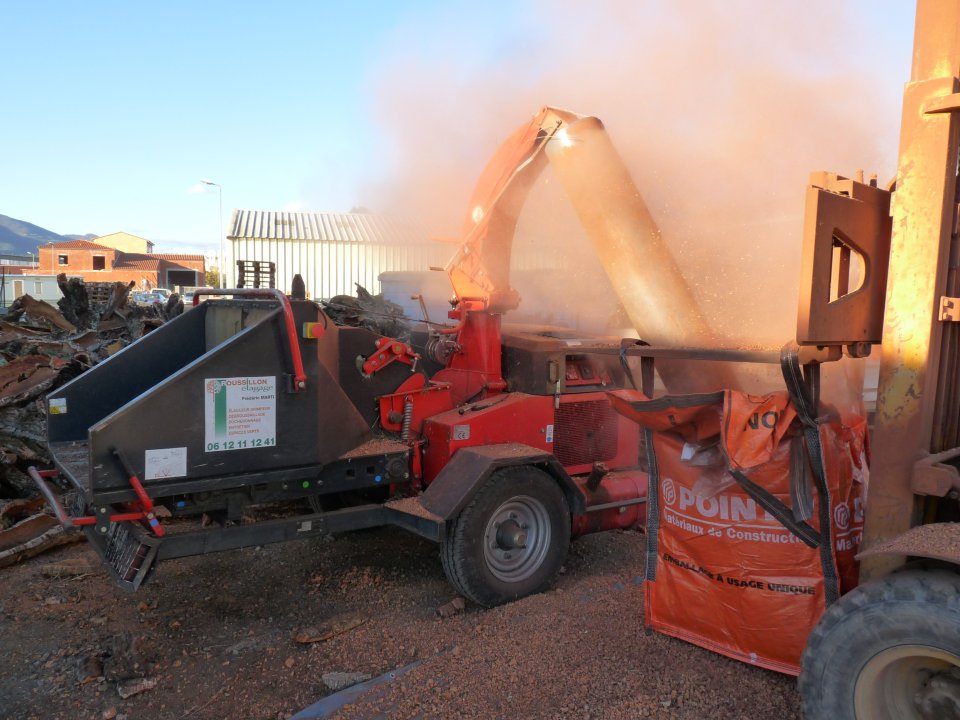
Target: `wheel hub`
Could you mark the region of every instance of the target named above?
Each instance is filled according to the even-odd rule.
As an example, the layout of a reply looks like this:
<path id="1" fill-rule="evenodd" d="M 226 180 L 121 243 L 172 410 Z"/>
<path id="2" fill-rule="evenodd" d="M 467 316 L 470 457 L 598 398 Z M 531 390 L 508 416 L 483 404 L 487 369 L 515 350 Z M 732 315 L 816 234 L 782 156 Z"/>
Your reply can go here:
<path id="1" fill-rule="evenodd" d="M 549 514 L 544 504 L 536 498 L 524 495 L 514 497 L 503 503 L 492 513 L 485 528 L 483 544 L 484 560 L 488 570 L 499 580 L 505 582 L 520 582 L 530 577 L 539 569 L 547 555 L 552 538 Z"/>
<path id="2" fill-rule="evenodd" d="M 496 540 L 497 544 L 500 548 L 505 550 L 525 548 L 527 541 L 526 527 L 518 523 L 513 519 L 509 519 L 500 525 L 496 532 Z"/>
<path id="3" fill-rule="evenodd" d="M 948 670 L 934 674 L 916 694 L 914 700 L 922 718 L 926 719 L 960 720 L 960 668 L 954 666 Z"/>
<path id="4" fill-rule="evenodd" d="M 877 654 L 865 664 L 857 679 L 854 696 L 856 717 L 872 720 L 960 720 L 960 657 L 943 649 L 922 645 L 903 645 L 889 648 Z"/>

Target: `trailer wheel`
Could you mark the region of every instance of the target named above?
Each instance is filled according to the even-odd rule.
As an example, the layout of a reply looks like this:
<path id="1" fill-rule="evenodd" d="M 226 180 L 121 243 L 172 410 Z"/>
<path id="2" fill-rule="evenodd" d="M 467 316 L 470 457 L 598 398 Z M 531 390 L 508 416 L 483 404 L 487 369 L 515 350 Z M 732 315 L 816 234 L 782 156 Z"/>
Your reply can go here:
<path id="1" fill-rule="evenodd" d="M 568 551 L 570 536 L 570 516 L 567 502 L 555 479 L 533 467 L 515 467 L 496 471 L 452 522 L 441 548 L 441 557 L 445 573 L 458 592 L 480 605 L 490 607 L 542 591 L 550 586 L 557 576 Z"/>
<path id="2" fill-rule="evenodd" d="M 801 661 L 801 674 L 798 681 L 805 719 L 814 720 L 960 720 L 960 575 L 949 571 L 927 571 L 909 570 L 866 583 L 847 594 L 829 609 L 812 632 Z"/>

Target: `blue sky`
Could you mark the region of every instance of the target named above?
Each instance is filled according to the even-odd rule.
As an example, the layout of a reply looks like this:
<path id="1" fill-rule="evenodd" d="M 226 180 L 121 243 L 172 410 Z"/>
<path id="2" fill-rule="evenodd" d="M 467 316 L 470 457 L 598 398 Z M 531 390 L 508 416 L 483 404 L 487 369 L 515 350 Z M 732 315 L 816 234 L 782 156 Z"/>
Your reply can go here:
<path id="1" fill-rule="evenodd" d="M 168 250 L 176 244 L 196 245 L 217 240 L 216 190 L 205 195 L 187 192 L 203 176 L 223 185 L 224 215 L 233 207 L 276 209 L 300 207 L 308 196 L 323 205 L 314 209 L 345 211 L 361 201 L 353 190 L 359 174 L 370 171 L 377 138 L 368 110 L 369 75 L 392 28 L 432 3 L 99 2 L 4 2 L 0 7 L 3 29 L 2 89 L 7 100 L 0 124 L 0 212 L 64 233 L 105 233 L 124 230 L 149 237 Z"/>
<path id="2" fill-rule="evenodd" d="M 345 212 L 357 204 L 377 208 L 377 188 L 385 176 L 397 183 L 398 133 L 385 131 L 396 113 L 401 128 L 415 125 L 431 108 L 404 105 L 403 97 L 432 92 L 442 102 L 448 81 L 469 85 L 492 65 L 501 73 L 514 57 L 518 64 L 509 73 L 529 94 L 529 112 L 550 99 L 538 96 L 538 79 L 553 63 L 537 14 L 562 5 L 533 0 L 475 2 L 436 0 L 345 2 L 53 2 L 0 0 L 3 44 L 0 81 L 6 101 L 0 119 L 0 212 L 63 233 L 107 233 L 123 230 L 152 239 L 160 252 L 215 250 L 218 235 L 217 192 L 189 192 L 204 177 L 223 185 L 224 224 L 232 208 Z M 910 2 L 849 2 L 850 15 L 864 18 L 859 38 L 870 42 L 845 49 L 866 64 L 877 62 L 896 96 L 908 73 L 913 11 Z M 553 18 L 552 29 L 576 34 L 581 20 L 572 12 L 565 18 Z M 524 118 L 491 118 L 504 135 Z M 410 68 L 426 70 L 405 77 L 398 69 L 411 58 Z M 656 19 L 659 3 L 638 1 Z M 831 58 L 813 54 L 812 65 L 830 65 Z M 586 12 L 601 13 L 607 3 L 599 0 Z M 887 147 L 895 140 L 888 130 L 880 141 Z M 630 33 L 612 21 L 608 32 Z M 532 60 L 525 50 L 547 48 Z M 461 104 L 469 104 L 469 93 L 456 96 Z M 473 178 L 482 164 L 465 168 Z"/>

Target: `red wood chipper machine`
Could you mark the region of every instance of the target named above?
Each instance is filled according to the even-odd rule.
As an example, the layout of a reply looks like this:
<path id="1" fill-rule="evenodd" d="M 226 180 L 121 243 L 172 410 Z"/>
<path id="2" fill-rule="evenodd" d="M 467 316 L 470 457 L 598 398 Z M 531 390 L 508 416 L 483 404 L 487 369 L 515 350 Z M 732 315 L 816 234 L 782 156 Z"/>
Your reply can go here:
<path id="1" fill-rule="evenodd" d="M 337 326 L 304 292 L 246 289 L 197 291 L 194 303 L 204 294 L 218 296 L 176 318 L 48 396 L 49 444 L 57 469 L 31 473 L 64 525 L 82 528 L 121 585 L 135 590 L 163 560 L 388 524 L 398 525 L 439 543 L 445 574 L 462 594 L 485 606 L 546 589 L 558 574 L 572 535 L 642 524 L 648 485 L 640 428 L 613 410 L 606 391 L 624 387 L 653 387 L 652 358 L 639 359 L 636 341 L 593 337 L 561 328 L 503 325 L 501 316 L 521 301 L 509 283 L 510 252 L 518 215 L 536 178 L 549 161 L 571 198 L 636 326 L 647 342 L 707 346 L 709 334 L 677 267 L 599 120 L 547 107 L 506 141 L 481 176 L 468 210 L 462 243 L 447 268 L 455 296 L 447 325 L 425 324 L 409 343 L 358 327 Z M 725 381 L 667 359 L 657 368 L 669 386 L 720 386 Z M 290 514 L 259 522 L 237 523 L 249 506 L 289 501 Z M 76 500 L 65 510 L 49 485 L 58 475 Z M 165 520 L 204 514 L 222 522 L 205 528 Z"/>

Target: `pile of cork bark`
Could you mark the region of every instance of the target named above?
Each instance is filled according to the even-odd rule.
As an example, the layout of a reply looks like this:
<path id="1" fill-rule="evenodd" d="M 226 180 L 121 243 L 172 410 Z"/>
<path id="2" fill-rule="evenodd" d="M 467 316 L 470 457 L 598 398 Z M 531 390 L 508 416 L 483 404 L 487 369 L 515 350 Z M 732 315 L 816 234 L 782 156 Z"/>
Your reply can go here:
<path id="1" fill-rule="evenodd" d="M 112 283 L 85 283 L 81 280 L 60 275 L 57 280 L 63 296 L 56 307 L 27 295 L 17 298 L 0 319 L 0 567 L 17 562 L 49 547 L 43 537 L 63 537 L 52 518 L 44 513 L 26 469 L 30 465 L 46 466 L 50 461 L 46 446 L 44 398 L 46 394 L 119 351 L 143 335 L 184 310 L 178 295 L 172 295 L 165 305 L 137 306 L 127 301 L 134 284 Z"/>

